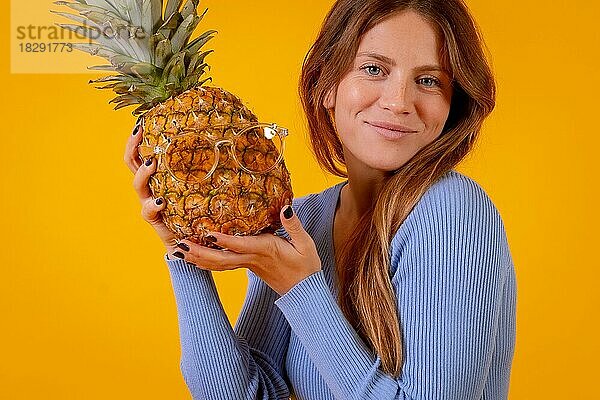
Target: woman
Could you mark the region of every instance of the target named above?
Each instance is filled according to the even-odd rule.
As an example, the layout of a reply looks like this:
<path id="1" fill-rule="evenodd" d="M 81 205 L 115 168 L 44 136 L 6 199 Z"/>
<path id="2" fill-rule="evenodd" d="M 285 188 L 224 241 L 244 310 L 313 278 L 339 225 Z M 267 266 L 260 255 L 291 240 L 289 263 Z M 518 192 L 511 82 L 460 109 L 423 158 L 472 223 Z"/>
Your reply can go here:
<path id="1" fill-rule="evenodd" d="M 334 4 L 304 63 L 299 90 L 308 120 L 312 149 L 324 169 L 347 180 L 318 193 L 295 199 L 291 208 L 280 211 L 283 227 L 279 234 L 244 237 L 212 234 L 223 251 L 203 247 L 184 239 L 178 244 L 160 220 L 161 199 L 152 199 L 147 183 L 156 166 L 152 159 L 145 166 L 135 155 L 139 129 L 129 140 L 125 157 L 135 174 L 134 184 L 143 205 L 143 216 L 155 228 L 168 250 L 166 257 L 178 306 L 182 352 L 181 369 L 194 399 L 285 399 L 294 392 L 298 399 L 506 399 L 515 339 L 515 275 L 503 223 L 493 203 L 478 184 L 452 169 L 471 151 L 484 120 L 494 107 L 495 85 L 475 23 L 461 0 L 339 0 Z M 220 303 L 210 272 L 247 267 L 249 282 L 247 296 L 236 326 L 232 329 Z"/>

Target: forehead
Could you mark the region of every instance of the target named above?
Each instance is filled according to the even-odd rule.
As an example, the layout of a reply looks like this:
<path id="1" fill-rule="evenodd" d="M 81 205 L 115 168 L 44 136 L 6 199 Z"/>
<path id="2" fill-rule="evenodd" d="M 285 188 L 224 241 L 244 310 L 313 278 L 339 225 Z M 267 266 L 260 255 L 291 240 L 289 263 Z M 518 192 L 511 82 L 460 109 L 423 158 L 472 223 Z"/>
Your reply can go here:
<path id="1" fill-rule="evenodd" d="M 437 31 L 431 23 L 419 14 L 411 10 L 407 10 L 394 14 L 378 23 L 365 33 L 361 38 L 357 54 L 366 51 L 378 53 L 394 59 L 399 62 L 404 60 L 430 63 L 439 62 L 439 55 L 442 43 Z"/>

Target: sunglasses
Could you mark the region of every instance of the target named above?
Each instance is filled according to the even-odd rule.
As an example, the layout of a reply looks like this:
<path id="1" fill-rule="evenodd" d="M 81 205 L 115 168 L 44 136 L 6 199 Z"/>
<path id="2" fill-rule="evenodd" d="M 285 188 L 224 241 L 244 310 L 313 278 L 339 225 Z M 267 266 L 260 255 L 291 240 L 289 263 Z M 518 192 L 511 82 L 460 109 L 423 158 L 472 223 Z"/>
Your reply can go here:
<path id="1" fill-rule="evenodd" d="M 200 129 L 196 128 L 189 128 L 183 129 L 177 134 L 173 136 L 167 136 L 163 131 L 160 136 L 162 140 L 156 145 L 151 146 L 140 144 L 138 150 L 143 159 L 153 156 L 157 156 L 159 165 L 164 164 L 166 169 L 174 179 L 186 183 L 201 183 L 209 179 L 218 166 L 221 146 L 227 146 L 230 154 L 241 169 L 249 174 L 263 174 L 272 170 L 280 164 L 283 159 L 285 139 L 288 134 L 288 130 L 273 123 L 262 123 L 258 122 L 241 125 L 214 125 Z"/>

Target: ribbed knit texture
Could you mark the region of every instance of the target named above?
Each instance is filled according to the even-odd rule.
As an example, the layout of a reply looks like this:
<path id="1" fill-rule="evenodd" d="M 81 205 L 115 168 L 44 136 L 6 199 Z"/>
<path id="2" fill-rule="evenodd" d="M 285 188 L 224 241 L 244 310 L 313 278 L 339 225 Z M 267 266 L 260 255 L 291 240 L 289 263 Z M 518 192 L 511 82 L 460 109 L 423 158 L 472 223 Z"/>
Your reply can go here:
<path id="1" fill-rule="evenodd" d="M 507 398 L 515 340 L 516 281 L 514 268 L 502 220 L 496 208 L 482 188 L 470 178 L 452 170 L 437 181 L 424 195 L 395 234 L 390 249 L 391 270 L 390 275 L 396 294 L 403 341 L 404 364 L 401 376 L 397 380 L 380 371 L 380 358 L 370 351 L 343 315 L 336 301 L 332 225 L 335 209 L 344 181 L 321 192 L 294 199 L 292 207 L 315 242 L 322 262 L 322 270 L 304 279 L 281 297 L 250 271 L 246 298 L 236 325 L 232 328 L 222 307 L 210 272 L 197 268 L 182 260 L 167 260 L 177 305 L 181 343 L 181 371 L 194 399 L 236 400 L 251 399 L 287 399 L 293 392 L 298 400 L 407 399 L 497 400 Z M 277 233 L 287 236 L 283 229 Z"/>

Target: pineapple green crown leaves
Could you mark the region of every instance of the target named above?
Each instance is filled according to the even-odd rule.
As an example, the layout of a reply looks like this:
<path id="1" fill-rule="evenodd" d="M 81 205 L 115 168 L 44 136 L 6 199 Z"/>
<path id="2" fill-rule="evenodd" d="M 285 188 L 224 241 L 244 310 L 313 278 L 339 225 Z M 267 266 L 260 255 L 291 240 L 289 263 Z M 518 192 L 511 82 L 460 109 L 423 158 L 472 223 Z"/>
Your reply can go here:
<path id="1" fill-rule="evenodd" d="M 56 5 L 65 6 L 78 13 L 51 11 L 54 13 L 72 20 L 79 24 L 56 24 L 61 27 L 86 37 L 89 43 L 72 43 L 73 48 L 107 59 L 111 64 L 88 67 L 93 70 L 117 72 L 89 82 L 98 84 L 98 89 L 112 89 L 117 95 L 110 103 L 116 103 L 115 109 L 140 104 L 132 113 L 138 115 L 169 98 L 196 86 L 200 86 L 212 78 L 201 79 L 210 66 L 204 62 L 205 58 L 212 50 L 202 51 L 202 47 L 212 38 L 216 31 L 210 29 L 191 41 L 191 36 L 208 9 L 198 16 L 197 9 L 200 0 L 75 0 L 71 2 L 63 1 L 54 1 Z"/>

